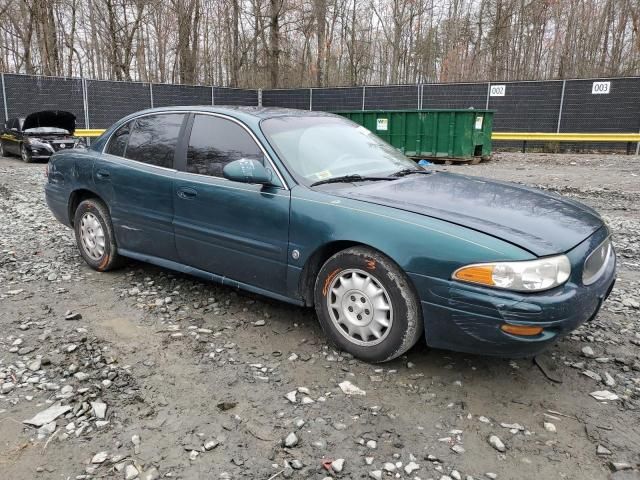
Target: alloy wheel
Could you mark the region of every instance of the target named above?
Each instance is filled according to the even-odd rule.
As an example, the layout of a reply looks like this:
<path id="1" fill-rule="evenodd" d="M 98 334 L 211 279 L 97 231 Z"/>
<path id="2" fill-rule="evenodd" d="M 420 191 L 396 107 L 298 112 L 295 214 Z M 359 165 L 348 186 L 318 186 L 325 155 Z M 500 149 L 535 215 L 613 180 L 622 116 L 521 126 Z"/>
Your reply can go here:
<path id="1" fill-rule="evenodd" d="M 327 300 L 327 305 L 330 317 L 339 332 L 349 341 L 359 346 L 373 346 L 383 341 L 389 333 L 393 322 L 393 307 L 388 292 L 374 276 L 364 270 L 356 269 L 349 269 L 343 271 L 333 279 L 328 289 Z"/>
<path id="2" fill-rule="evenodd" d="M 21 157 L 24 162 L 27 163 L 30 161 L 29 154 L 24 144 L 21 147 Z"/>
<path id="3" fill-rule="evenodd" d="M 87 212 L 81 217 L 80 231 L 80 235 L 83 247 L 87 255 L 94 260 L 98 260 L 103 257 L 105 250 L 105 237 L 103 228 L 97 217 L 92 212 Z"/>

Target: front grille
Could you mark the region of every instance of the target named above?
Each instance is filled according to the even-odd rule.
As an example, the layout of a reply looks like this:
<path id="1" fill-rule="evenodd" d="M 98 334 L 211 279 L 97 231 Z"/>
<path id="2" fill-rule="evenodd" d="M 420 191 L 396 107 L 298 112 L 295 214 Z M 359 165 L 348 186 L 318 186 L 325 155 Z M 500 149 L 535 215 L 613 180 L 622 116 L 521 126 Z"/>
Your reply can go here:
<path id="1" fill-rule="evenodd" d="M 608 238 L 598 246 L 587 258 L 584 264 L 583 273 L 583 285 L 589 285 L 597 281 L 603 272 L 610 258 L 613 253 L 613 249 L 610 238 Z"/>
<path id="2" fill-rule="evenodd" d="M 57 151 L 66 149 L 70 149 L 74 147 L 74 142 L 52 142 L 51 144 L 54 150 Z"/>

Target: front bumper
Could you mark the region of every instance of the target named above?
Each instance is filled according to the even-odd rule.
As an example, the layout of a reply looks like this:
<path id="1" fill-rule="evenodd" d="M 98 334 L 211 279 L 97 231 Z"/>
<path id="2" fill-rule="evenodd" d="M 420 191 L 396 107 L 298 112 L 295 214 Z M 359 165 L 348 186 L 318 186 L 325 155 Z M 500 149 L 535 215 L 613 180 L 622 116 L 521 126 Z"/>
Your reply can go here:
<path id="1" fill-rule="evenodd" d="M 25 144 L 25 147 L 30 156 L 34 160 L 48 160 L 54 152 L 53 148 L 51 146 L 44 144 L 39 144 L 38 146 L 34 146 L 30 144 Z"/>
<path id="2" fill-rule="evenodd" d="M 594 318 L 611 291 L 615 282 L 616 260 L 613 254 L 596 282 L 588 286 L 582 285 L 582 270 L 585 258 L 609 235 L 607 229 L 603 228 L 566 254 L 572 263 L 572 273 L 569 281 L 560 287 L 545 292 L 528 294 L 509 292 L 416 274 L 409 274 L 420 294 L 427 344 L 432 347 L 477 354 L 512 357 L 523 357 L 535 355 L 559 338 L 573 330 L 584 322 Z M 506 333 L 499 328 L 505 324 L 544 327 L 543 333 L 535 336 L 519 336 Z"/>
<path id="3" fill-rule="evenodd" d="M 64 143 L 64 147 L 60 149 L 60 144 L 51 144 L 43 142 L 36 143 L 32 142 L 30 143 L 25 143 L 25 147 L 30 154 L 32 159 L 48 159 L 57 151 L 63 151 L 70 150 L 74 148 L 82 147 L 84 145 L 80 143 Z"/>

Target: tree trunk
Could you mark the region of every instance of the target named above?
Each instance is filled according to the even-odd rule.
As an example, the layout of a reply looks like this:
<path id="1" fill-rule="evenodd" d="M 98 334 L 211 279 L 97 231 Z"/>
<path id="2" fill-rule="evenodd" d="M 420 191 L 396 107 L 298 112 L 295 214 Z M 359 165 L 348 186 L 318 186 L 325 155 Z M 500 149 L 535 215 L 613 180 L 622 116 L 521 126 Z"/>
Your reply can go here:
<path id="1" fill-rule="evenodd" d="M 314 0 L 314 8 L 316 28 L 317 50 L 315 66 L 316 72 L 316 86 L 320 87 L 324 85 L 325 74 L 324 69 L 326 61 L 326 29 L 327 7 L 327 0 Z"/>
<path id="2" fill-rule="evenodd" d="M 279 84 L 279 80 L 280 72 L 279 68 L 280 64 L 280 17 L 283 4 L 283 0 L 269 0 L 269 4 L 270 8 L 269 13 L 269 38 L 268 59 L 269 81 L 269 86 L 272 88 L 277 88 Z"/>
<path id="3" fill-rule="evenodd" d="M 231 42 L 232 46 L 231 51 L 231 70 L 230 87 L 238 87 L 239 80 L 240 58 L 240 49 L 239 40 L 240 34 L 239 30 L 240 12 L 239 0 L 231 0 L 232 8 L 231 37 Z"/>

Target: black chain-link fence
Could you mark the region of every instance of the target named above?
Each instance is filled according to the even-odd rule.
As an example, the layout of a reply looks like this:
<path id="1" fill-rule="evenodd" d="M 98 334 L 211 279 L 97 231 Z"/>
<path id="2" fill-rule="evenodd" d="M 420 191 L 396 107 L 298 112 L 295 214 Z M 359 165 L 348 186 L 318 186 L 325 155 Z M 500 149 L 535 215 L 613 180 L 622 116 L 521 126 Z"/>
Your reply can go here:
<path id="1" fill-rule="evenodd" d="M 248 90 L 236 88 L 214 87 L 212 88 L 213 94 L 213 99 L 212 103 L 215 105 L 251 106 L 259 106 L 259 90 Z"/>
<path id="2" fill-rule="evenodd" d="M 419 99 L 420 85 L 400 85 L 398 86 L 367 86 L 363 88 L 364 104 L 364 109 L 376 110 L 399 109 L 412 109 L 419 108 Z"/>
<path id="3" fill-rule="evenodd" d="M 175 85 L 173 84 L 154 84 L 150 86 L 151 92 L 153 107 L 177 106 L 186 105 L 211 105 L 213 92 L 211 87 L 203 86 Z"/>
<path id="4" fill-rule="evenodd" d="M 266 90 L 262 92 L 262 105 L 266 107 L 278 107 L 299 109 L 310 110 L 312 105 L 311 90 L 307 88 L 305 89 L 293 89 L 271 90 Z"/>
<path id="5" fill-rule="evenodd" d="M 312 89 L 310 94 L 312 103 L 312 108 L 315 110 L 327 111 L 346 110 L 359 110 L 363 108 L 363 91 L 362 87 L 343 87 L 341 88 L 332 88 Z"/>
<path id="6" fill-rule="evenodd" d="M 21 75 L 5 74 L 2 77 L 4 119 L 10 118 L 23 117 L 33 112 L 45 110 L 65 110 L 73 113 L 77 118 L 77 125 L 81 128 L 86 128 L 85 120 L 83 80 L 52 77 L 41 77 Z"/>
<path id="7" fill-rule="evenodd" d="M 86 83 L 87 109 L 90 128 L 105 128 L 127 115 L 151 107 L 150 84 L 127 82 L 101 81 L 89 80 Z"/>
<path id="8" fill-rule="evenodd" d="M 584 133 L 611 132 L 640 133 L 640 77 L 544 81 L 404 85 L 254 90 L 221 87 L 103 81 L 7 74 L 2 74 L 2 98 L 5 118 L 20 117 L 37 110 L 52 109 L 68 110 L 76 115 L 78 126 L 82 128 L 104 128 L 126 115 L 148 107 L 190 105 L 228 105 L 271 106 L 311 110 L 334 111 L 342 110 L 445 109 L 487 108 L 495 110 L 494 131 L 511 132 L 539 132 Z M 591 145 L 591 147 L 626 148 L 628 145 Z"/>
<path id="9" fill-rule="evenodd" d="M 488 108 L 495 110 L 502 113 L 494 116 L 494 131 L 532 132 L 556 132 L 557 128 L 560 103 L 563 82 L 521 82 L 505 84 L 505 96 L 489 96 Z"/>
<path id="10" fill-rule="evenodd" d="M 468 83 L 461 84 L 424 84 L 421 89 L 420 108 L 449 109 L 466 109 L 472 107 L 476 109 L 483 109 L 487 107 L 487 101 L 488 83 L 482 83 L 472 84 Z"/>

